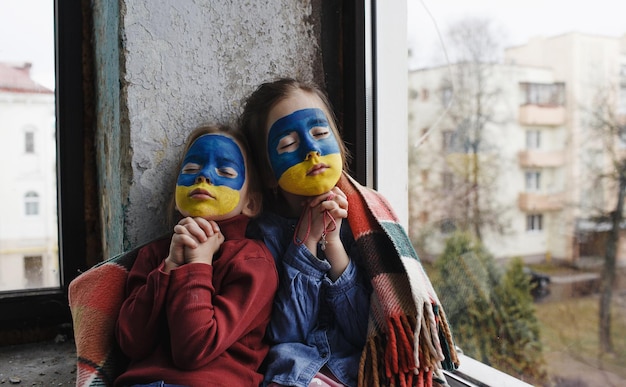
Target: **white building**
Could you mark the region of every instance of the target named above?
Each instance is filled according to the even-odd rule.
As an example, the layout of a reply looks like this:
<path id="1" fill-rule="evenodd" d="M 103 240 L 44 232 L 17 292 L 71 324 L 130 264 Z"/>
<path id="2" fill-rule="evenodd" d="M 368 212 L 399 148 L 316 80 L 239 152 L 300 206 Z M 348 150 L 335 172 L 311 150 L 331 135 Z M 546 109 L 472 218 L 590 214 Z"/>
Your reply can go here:
<path id="1" fill-rule="evenodd" d="M 578 259 L 580 245 L 578 224 L 596 214 L 597 208 L 588 204 L 601 202 L 606 210 L 612 206 L 610 186 L 599 187 L 591 180 L 586 146 L 592 137 L 589 127 L 589 111 L 598 85 L 619 85 L 622 70 L 622 92 L 626 90 L 626 60 L 623 39 L 573 33 L 555 37 L 536 39 L 523 46 L 506 49 L 505 64 L 484 66 L 481 100 L 463 98 L 463 81 L 451 87 L 449 79 L 458 80 L 459 71 L 467 71 L 467 65 L 455 65 L 414 71 L 409 74 L 409 126 L 412 158 L 415 162 L 411 170 L 411 236 L 422 244 L 427 255 L 434 255 L 442 252 L 443 240 L 456 221 L 450 218 L 450 209 L 464 197 L 445 190 L 455 188 L 454 181 L 463 180 L 471 159 L 469 151 L 453 141 L 463 130 L 463 112 L 471 112 L 470 124 L 481 121 L 483 144 L 477 157 L 493 170 L 480 183 L 490 189 L 480 195 L 495 211 L 488 215 L 497 220 L 502 232 L 484 227 L 482 238 L 488 250 L 498 258 L 520 256 L 528 260 L 555 258 L 570 261 Z M 457 95 L 448 112 L 442 115 L 452 95 L 454 89 Z M 425 133 L 427 138 L 418 146 L 419 140 Z M 480 112 L 482 121 L 476 118 L 476 112 Z"/>
<path id="2" fill-rule="evenodd" d="M 9 290 L 58 286 L 59 282 L 56 171 L 55 97 L 53 92 L 34 82 L 29 76 L 30 64 L 14 64 L 0 63 L 0 182 L 0 277 L 0 291 Z"/>

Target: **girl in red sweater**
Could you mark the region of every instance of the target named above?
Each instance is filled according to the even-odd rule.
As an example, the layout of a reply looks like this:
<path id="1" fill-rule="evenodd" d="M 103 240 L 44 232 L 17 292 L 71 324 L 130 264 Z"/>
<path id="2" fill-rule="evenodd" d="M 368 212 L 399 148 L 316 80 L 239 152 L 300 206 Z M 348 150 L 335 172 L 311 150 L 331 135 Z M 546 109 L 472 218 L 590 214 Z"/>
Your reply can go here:
<path id="1" fill-rule="evenodd" d="M 257 386 L 264 378 L 257 370 L 268 351 L 268 345 L 262 340 L 270 317 L 272 302 L 278 283 L 276 268 L 271 254 L 262 242 L 245 238 L 245 231 L 250 217 L 258 215 L 261 202 L 255 173 L 248 159 L 246 138 L 226 127 L 206 126 L 195 130 L 189 138 L 177 180 L 175 196 L 176 209 L 183 217 L 174 228 L 173 235 L 153 242 L 141 249 L 128 278 L 126 294 L 117 323 L 116 336 L 122 350 L 130 359 L 130 366 L 115 382 L 116 386 L 150 385 L 157 386 Z"/>

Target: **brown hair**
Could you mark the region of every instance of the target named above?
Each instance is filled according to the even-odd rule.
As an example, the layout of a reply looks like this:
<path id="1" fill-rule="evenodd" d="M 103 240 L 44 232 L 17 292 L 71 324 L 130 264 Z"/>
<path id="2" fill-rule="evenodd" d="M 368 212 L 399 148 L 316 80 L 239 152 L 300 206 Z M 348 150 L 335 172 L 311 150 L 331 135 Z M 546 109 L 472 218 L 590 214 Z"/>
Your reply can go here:
<path id="1" fill-rule="evenodd" d="M 261 211 L 261 205 L 262 201 L 261 194 L 261 186 L 257 170 L 254 161 L 251 156 L 250 149 L 247 138 L 242 132 L 227 125 L 219 124 L 205 124 L 197 127 L 188 135 L 184 149 L 177 165 L 176 176 L 180 173 L 185 156 L 195 141 L 200 137 L 207 134 L 223 134 L 234 139 L 241 149 L 246 165 L 247 194 L 249 199 L 252 203 L 253 213 L 257 216 Z M 172 226 L 179 220 L 180 214 L 176 211 L 175 198 L 175 193 L 171 198 L 169 208 L 169 218 L 168 223 Z"/>
<path id="2" fill-rule="evenodd" d="M 239 121 L 239 126 L 252 146 L 250 150 L 253 159 L 258 168 L 262 184 L 266 191 L 274 189 L 276 184 L 270 163 L 267 154 L 267 122 L 270 110 L 278 103 L 298 89 L 316 95 L 323 102 L 330 124 L 338 143 L 343 162 L 343 169 L 347 170 L 349 155 L 338 128 L 337 121 L 328 97 L 317 85 L 300 81 L 290 78 L 281 78 L 274 81 L 261 84 L 244 102 L 244 109 Z"/>

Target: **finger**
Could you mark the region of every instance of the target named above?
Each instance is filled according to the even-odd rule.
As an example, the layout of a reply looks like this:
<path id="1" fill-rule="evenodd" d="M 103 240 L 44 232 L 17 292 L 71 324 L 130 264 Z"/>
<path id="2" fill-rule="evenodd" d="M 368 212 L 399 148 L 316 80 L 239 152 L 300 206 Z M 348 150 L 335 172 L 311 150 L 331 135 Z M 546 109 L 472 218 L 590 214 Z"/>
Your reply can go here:
<path id="1" fill-rule="evenodd" d="M 335 186 L 331 191 L 337 196 L 347 199 L 347 195 L 338 187 Z"/>
<path id="2" fill-rule="evenodd" d="M 199 227 L 203 230 L 204 234 L 208 237 L 214 234 L 215 232 L 215 227 L 216 225 L 214 221 L 209 221 L 203 218 L 199 217 L 195 218 L 194 219 Z"/>
<path id="3" fill-rule="evenodd" d="M 197 240 L 191 236 L 187 234 L 175 234 L 172 238 L 172 242 L 181 245 L 186 246 L 184 247 L 194 248 L 198 247 L 199 244 Z"/>
<path id="4" fill-rule="evenodd" d="M 174 233 L 175 231 L 173 238 L 178 236 L 179 240 L 186 241 L 188 237 L 189 238 L 194 241 L 196 245 L 203 241 L 200 239 L 189 230 L 192 226 L 191 222 L 190 224 L 182 225 L 176 225 L 174 228 Z M 203 237 L 206 238 L 206 236 Z M 187 238 L 182 238 L 185 237 Z"/>
<path id="5" fill-rule="evenodd" d="M 331 211 L 330 212 L 331 216 L 336 219 L 342 218 L 346 219 L 348 215 L 348 211 L 345 209 L 339 208 L 339 207 Z"/>
<path id="6" fill-rule="evenodd" d="M 190 223 L 190 222 L 194 222 L 192 218 L 190 217 L 186 217 L 182 219 L 178 222 L 178 225 L 182 225 L 183 226 Z"/>
<path id="7" fill-rule="evenodd" d="M 210 226 L 211 226 L 214 233 L 220 233 L 220 229 L 218 223 L 212 220 L 210 221 L 209 222 Z"/>
<path id="8" fill-rule="evenodd" d="M 204 242 L 207 238 L 207 234 L 196 219 L 192 219 L 192 221 L 186 224 L 185 227 L 187 230 L 188 234 L 192 236 L 200 242 Z"/>
<path id="9" fill-rule="evenodd" d="M 330 191 L 315 197 L 310 200 L 309 205 L 311 207 L 315 207 L 324 202 L 333 199 L 335 195 L 332 191 Z"/>

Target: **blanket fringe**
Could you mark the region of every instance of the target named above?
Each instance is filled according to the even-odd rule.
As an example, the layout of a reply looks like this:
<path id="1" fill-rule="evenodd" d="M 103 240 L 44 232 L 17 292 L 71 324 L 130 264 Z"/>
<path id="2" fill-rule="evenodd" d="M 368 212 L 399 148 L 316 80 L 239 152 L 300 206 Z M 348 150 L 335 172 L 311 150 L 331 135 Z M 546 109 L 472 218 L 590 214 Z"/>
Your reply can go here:
<path id="1" fill-rule="evenodd" d="M 394 315 L 387 322 L 387 329 L 384 338 L 380 335 L 369 336 L 362 353 L 359 369 L 358 387 L 380 387 L 385 386 L 408 387 L 432 387 L 432 372 L 437 356 L 426 348 L 426 353 L 419 349 L 419 360 L 422 366 L 418 368 L 415 361 L 413 346 L 413 330 L 416 323 L 407 316 L 403 315 Z M 427 342 L 430 338 L 430 329 L 421 329 L 421 339 Z"/>

